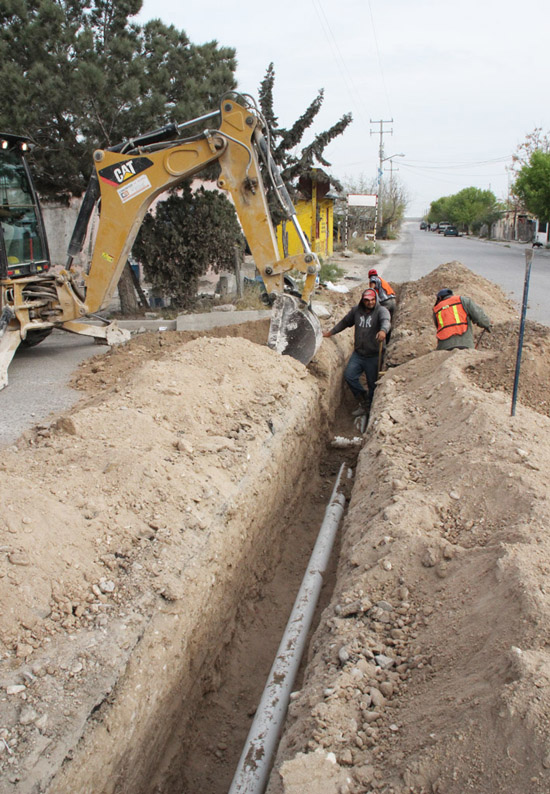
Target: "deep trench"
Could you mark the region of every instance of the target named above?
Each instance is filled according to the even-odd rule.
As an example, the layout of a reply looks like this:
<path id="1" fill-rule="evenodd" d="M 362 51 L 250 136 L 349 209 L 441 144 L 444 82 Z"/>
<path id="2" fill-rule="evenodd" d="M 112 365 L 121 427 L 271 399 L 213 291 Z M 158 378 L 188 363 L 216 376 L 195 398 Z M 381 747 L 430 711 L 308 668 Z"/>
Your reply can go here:
<path id="1" fill-rule="evenodd" d="M 211 659 L 210 669 L 200 671 L 204 689 L 190 720 L 175 727 L 165 753 L 151 773 L 148 794 L 227 794 L 231 784 L 247 735 L 321 525 L 340 466 L 344 462 L 354 470 L 359 448 L 334 449 L 330 444 L 335 436 L 353 437 L 359 435 L 350 411 L 355 407 L 348 394 L 344 392 L 341 404 L 329 429 L 319 460 L 312 462 L 309 482 L 296 501 L 297 509 L 278 528 L 279 552 L 274 554 L 271 567 L 256 584 L 252 596 L 240 605 L 232 638 L 217 659 Z M 310 633 L 314 631 L 322 611 L 330 600 L 333 587 L 341 532 L 340 527 Z M 349 500 L 353 479 L 343 478 L 342 491 Z M 299 689 L 307 658 L 306 650 L 294 688 Z"/>

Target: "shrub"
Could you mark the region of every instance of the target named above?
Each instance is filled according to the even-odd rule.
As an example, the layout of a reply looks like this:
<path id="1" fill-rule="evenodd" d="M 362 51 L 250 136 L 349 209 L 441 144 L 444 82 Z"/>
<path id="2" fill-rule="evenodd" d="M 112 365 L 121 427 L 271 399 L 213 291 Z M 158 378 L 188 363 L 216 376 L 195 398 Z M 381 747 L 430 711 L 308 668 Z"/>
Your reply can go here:
<path id="1" fill-rule="evenodd" d="M 368 255 L 373 255 L 376 251 L 376 243 L 370 240 L 358 245 L 357 250 L 361 253 Z"/>
<path id="2" fill-rule="evenodd" d="M 319 275 L 320 282 L 324 283 L 328 281 L 333 282 L 344 276 L 345 271 L 335 263 L 330 261 L 321 261 L 321 267 Z"/>

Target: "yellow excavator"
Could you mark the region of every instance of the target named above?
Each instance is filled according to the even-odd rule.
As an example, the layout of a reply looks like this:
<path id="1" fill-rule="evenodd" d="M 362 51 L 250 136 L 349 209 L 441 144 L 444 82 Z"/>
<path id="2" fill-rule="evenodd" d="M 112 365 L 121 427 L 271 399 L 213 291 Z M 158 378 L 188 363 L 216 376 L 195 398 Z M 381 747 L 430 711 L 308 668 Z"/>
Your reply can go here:
<path id="1" fill-rule="evenodd" d="M 7 385 L 7 369 L 19 345 L 37 345 L 55 328 L 92 337 L 111 345 L 128 339 L 129 334 L 110 322 L 103 326 L 86 323 L 84 318 L 95 315 L 113 294 L 144 217 L 155 198 L 215 162 L 220 163 L 219 187 L 231 195 L 242 229 L 273 307 L 268 346 L 308 364 L 323 340 L 319 322 L 310 305 L 320 264 L 299 224 L 292 202 L 271 154 L 268 128 L 251 96 L 232 93 L 222 97 L 219 109 L 181 124 L 171 124 L 111 148 L 94 151 L 94 167 L 70 241 L 66 266 L 51 264 L 39 203 L 25 156 L 31 143 L 25 137 L 0 133 L 0 389 Z M 293 222 L 303 247 L 303 253 L 281 259 L 260 170 L 260 160 L 289 219 Z M 90 264 L 84 273 L 73 264 L 86 240 L 90 218 L 98 207 L 99 217 Z M 303 290 L 298 295 L 285 292 L 285 276 L 293 269 L 304 274 Z M 182 137 L 191 128 L 201 130 L 189 137 Z"/>

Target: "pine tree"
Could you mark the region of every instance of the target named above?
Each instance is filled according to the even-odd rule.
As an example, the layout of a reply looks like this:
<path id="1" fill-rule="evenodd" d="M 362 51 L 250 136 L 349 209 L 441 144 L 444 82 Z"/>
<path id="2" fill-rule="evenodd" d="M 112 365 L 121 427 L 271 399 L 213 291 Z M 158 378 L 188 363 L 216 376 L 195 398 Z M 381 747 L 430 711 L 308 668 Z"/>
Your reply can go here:
<path id="1" fill-rule="evenodd" d="M 142 27 L 130 21 L 138 13 L 142 4 L 141 0 L 42 0 L 37 2 L 0 2 L 0 81 L 3 97 L 0 113 L 0 129 L 26 135 L 37 144 L 33 152 L 35 178 L 40 194 L 46 198 L 66 199 L 82 193 L 91 172 L 93 149 L 110 146 L 170 122 L 186 120 L 216 108 L 222 93 L 235 87 L 235 51 L 231 48 L 220 48 L 215 41 L 200 45 L 192 44 L 184 32 L 154 19 Z"/>
<path id="2" fill-rule="evenodd" d="M 259 103 L 264 117 L 269 129 L 274 160 L 281 171 L 282 177 L 292 198 L 296 196 L 297 183 L 300 177 L 309 175 L 316 162 L 326 167 L 331 165 L 324 156 L 324 150 L 333 139 L 343 133 L 352 120 L 352 115 L 347 113 L 328 130 L 315 136 L 313 142 L 303 148 L 297 156 L 294 152 L 313 123 L 322 106 L 324 98 L 324 90 L 320 89 L 317 95 L 299 118 L 287 129 L 278 126 L 278 120 L 275 114 L 273 92 L 275 77 L 274 64 L 270 63 L 259 89 Z M 265 180 L 268 186 L 268 198 L 271 213 L 276 225 L 285 217 L 278 201 L 273 195 L 269 180 Z M 340 183 L 331 176 L 331 180 L 337 189 L 341 189 Z"/>

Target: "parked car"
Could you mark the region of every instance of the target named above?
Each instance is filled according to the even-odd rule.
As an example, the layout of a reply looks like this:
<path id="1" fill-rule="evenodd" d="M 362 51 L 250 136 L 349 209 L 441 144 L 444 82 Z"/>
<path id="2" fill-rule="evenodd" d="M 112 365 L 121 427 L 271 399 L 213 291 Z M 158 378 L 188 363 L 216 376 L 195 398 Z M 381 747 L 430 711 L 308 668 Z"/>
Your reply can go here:
<path id="1" fill-rule="evenodd" d="M 427 227 L 427 223 L 425 221 L 421 221 L 420 226 L 420 230 L 425 230 Z"/>
<path id="2" fill-rule="evenodd" d="M 459 233 L 458 229 L 456 226 L 452 226 L 450 225 L 445 228 L 444 233 L 443 231 L 444 236 L 456 236 L 456 237 L 460 236 Z"/>
<path id="3" fill-rule="evenodd" d="M 440 222 L 439 224 L 438 222 L 437 230 L 438 234 L 443 233 L 444 233 L 445 229 L 451 225 L 449 222 Z"/>

